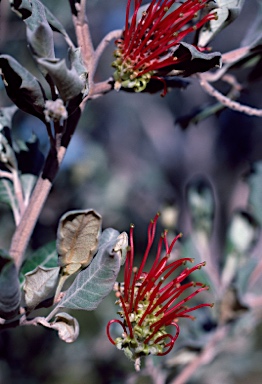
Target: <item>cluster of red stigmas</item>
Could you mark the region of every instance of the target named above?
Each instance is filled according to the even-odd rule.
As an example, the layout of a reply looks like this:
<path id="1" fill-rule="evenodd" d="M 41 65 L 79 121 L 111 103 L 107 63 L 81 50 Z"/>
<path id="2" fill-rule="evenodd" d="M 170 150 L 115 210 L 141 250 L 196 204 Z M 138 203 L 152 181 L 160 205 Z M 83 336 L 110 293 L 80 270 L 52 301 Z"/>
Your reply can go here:
<path id="1" fill-rule="evenodd" d="M 172 274 L 180 267 L 189 262 L 191 263 L 195 260 L 188 258 L 182 258 L 168 264 L 170 254 L 177 240 L 181 235 L 176 236 L 170 245 L 168 245 L 167 236 L 167 231 L 164 231 L 158 243 L 157 253 L 153 264 L 149 272 L 143 271 L 155 238 L 156 226 L 159 215 L 158 213 L 150 223 L 148 229 L 148 243 L 141 264 L 139 268 L 134 268 L 133 264 L 134 260 L 134 247 L 133 234 L 134 226 L 132 225 L 130 231 L 130 246 L 128 251 L 125 265 L 124 282 L 122 285 L 117 285 L 116 291 L 117 303 L 120 307 L 119 313 L 122 321 L 115 319 L 110 321 L 107 326 L 107 333 L 109 340 L 126 354 L 130 359 L 135 360 L 140 357 L 150 354 L 161 355 L 167 354 L 172 348 L 179 334 L 178 318 L 187 318 L 194 319 L 194 317 L 189 313 L 199 308 L 208 306 L 212 308 L 213 304 L 199 304 L 190 308 L 184 305 L 202 291 L 208 290 L 208 287 L 199 282 L 185 282 L 186 278 L 196 270 L 205 265 L 204 261 L 190 268 L 185 268 L 173 278 Z M 120 324 L 123 330 L 122 335 L 114 340 L 111 336 L 110 331 L 110 326 L 115 323 Z M 168 326 L 173 326 L 177 329 L 175 335 L 170 334 L 166 330 Z M 163 245 L 165 249 L 165 255 L 161 257 Z"/>
<path id="2" fill-rule="evenodd" d="M 153 0 L 147 8 L 143 11 L 141 16 L 139 11 L 141 6 L 142 0 L 133 0 L 134 4 L 134 12 L 130 19 L 130 11 L 132 0 L 127 1 L 125 28 L 122 37 L 116 41 L 117 48 L 114 53 L 116 58 L 112 65 L 116 70 L 114 74 L 115 84 L 115 89 L 126 88 L 132 88 L 134 91 L 139 92 L 145 89 L 151 77 L 156 77 L 159 70 L 176 65 L 184 60 L 175 56 L 171 49 L 179 44 L 186 35 L 200 28 L 208 21 L 216 19 L 216 12 L 210 12 L 201 19 L 192 25 L 192 20 L 198 16 L 198 12 L 204 8 L 209 0 L 187 0 L 179 5 L 177 0 Z"/>

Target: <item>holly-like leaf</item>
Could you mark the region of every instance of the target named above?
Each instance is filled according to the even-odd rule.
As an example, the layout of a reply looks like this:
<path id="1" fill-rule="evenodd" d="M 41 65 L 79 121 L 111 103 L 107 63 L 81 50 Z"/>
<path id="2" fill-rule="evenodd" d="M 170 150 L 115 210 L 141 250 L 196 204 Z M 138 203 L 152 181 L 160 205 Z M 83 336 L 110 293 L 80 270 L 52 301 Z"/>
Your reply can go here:
<path id="1" fill-rule="evenodd" d="M 216 13 L 217 16 L 216 19 L 210 21 L 208 26 L 203 27 L 200 31 L 198 41 L 198 45 L 203 47 L 207 45 L 214 36 L 236 19 L 239 15 L 242 9 L 245 0 L 216 0 L 215 4 L 211 3 L 211 13 Z"/>
<path id="2" fill-rule="evenodd" d="M 94 310 L 107 295 L 111 292 L 119 271 L 121 263 L 121 258 L 118 251 L 114 253 L 114 249 L 118 241 L 119 233 L 112 229 L 106 229 L 101 235 L 99 248 L 97 253 L 89 267 L 79 273 L 73 283 L 65 293 L 62 299 L 58 304 L 57 308 L 61 307 L 75 309 L 90 310 Z"/>
<path id="3" fill-rule="evenodd" d="M 57 285 L 59 272 L 60 268 L 58 267 L 48 268 L 37 266 L 37 268 L 30 272 L 26 273 L 25 278 L 25 282 L 23 288 L 25 294 L 25 298 L 26 306 L 31 309 L 35 308 L 39 304 L 46 299 L 51 297 L 54 295 L 55 289 Z"/>
<path id="4" fill-rule="evenodd" d="M 34 252 L 26 259 L 21 269 L 20 274 L 20 278 L 21 284 L 24 280 L 24 276 L 25 274 L 34 270 L 39 266 L 46 268 L 50 268 L 57 267 L 58 265 L 58 255 L 56 249 L 56 242 L 54 241 L 45 245 Z"/>
<path id="5" fill-rule="evenodd" d="M 46 97 L 43 89 L 39 81 L 28 71 L 15 60 L 15 59 L 8 55 L 0 55 L 0 71 L 7 93 L 9 97 L 14 103 L 19 108 L 25 112 L 35 116 L 44 121 L 44 116 L 43 112 L 45 107 L 45 103 Z"/>
<path id="6" fill-rule="evenodd" d="M 18 312 L 19 307 L 20 303 L 20 290 L 18 276 L 16 267 L 12 258 L 4 251 L 0 249 L 0 317 L 6 319 L 10 319 L 16 316 Z"/>
<path id="7" fill-rule="evenodd" d="M 75 68 L 68 69 L 66 62 L 63 58 L 62 60 L 56 59 L 45 59 L 43 58 L 36 61 L 45 69 L 52 79 L 58 90 L 61 98 L 65 102 L 74 98 L 80 95 L 82 91 L 85 92 L 85 79 L 82 79 L 78 74 Z"/>

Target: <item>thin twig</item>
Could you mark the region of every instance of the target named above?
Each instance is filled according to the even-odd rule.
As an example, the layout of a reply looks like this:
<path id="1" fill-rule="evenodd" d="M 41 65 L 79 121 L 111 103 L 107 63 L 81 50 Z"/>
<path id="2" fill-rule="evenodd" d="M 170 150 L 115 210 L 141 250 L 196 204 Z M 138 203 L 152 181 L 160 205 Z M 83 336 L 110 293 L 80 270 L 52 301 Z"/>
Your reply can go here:
<path id="1" fill-rule="evenodd" d="M 200 84 L 205 91 L 210 95 L 216 98 L 220 103 L 233 110 L 244 113 L 250 116 L 253 116 L 262 117 L 262 109 L 259 109 L 247 106 L 240 103 L 232 100 L 227 97 L 218 91 L 212 86 L 210 84 L 201 74 L 196 75 L 200 79 Z"/>
<path id="2" fill-rule="evenodd" d="M 0 170 L 0 178 L 6 178 L 13 181 L 13 174 L 9 172 Z"/>
<path id="3" fill-rule="evenodd" d="M 87 99 L 92 99 L 97 98 L 109 92 L 113 89 L 112 84 L 113 78 L 111 77 L 105 81 L 97 83 L 94 84 L 87 97 Z"/>
<path id="4" fill-rule="evenodd" d="M 89 82 L 92 90 L 94 80 L 94 76 L 96 71 L 99 60 L 104 51 L 109 44 L 112 40 L 120 38 L 122 34 L 122 30 L 118 29 L 120 30 L 115 30 L 108 33 L 101 41 L 97 47 L 94 53 L 94 55 L 92 61 L 92 65 L 90 69 L 89 76 Z"/>

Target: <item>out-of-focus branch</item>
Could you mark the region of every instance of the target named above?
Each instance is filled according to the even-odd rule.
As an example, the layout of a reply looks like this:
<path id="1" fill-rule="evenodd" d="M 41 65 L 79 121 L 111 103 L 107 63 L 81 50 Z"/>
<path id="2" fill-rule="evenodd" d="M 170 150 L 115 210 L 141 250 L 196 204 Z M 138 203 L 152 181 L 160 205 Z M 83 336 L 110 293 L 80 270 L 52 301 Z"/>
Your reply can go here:
<path id="1" fill-rule="evenodd" d="M 115 30 L 110 32 L 101 40 L 101 41 L 95 50 L 92 62 L 92 65 L 90 69 L 89 75 L 89 79 L 91 90 L 91 92 L 94 85 L 94 77 L 97 67 L 100 58 L 106 48 L 112 40 L 120 38 L 122 34 L 122 30 Z"/>
<path id="2" fill-rule="evenodd" d="M 193 375 L 200 366 L 207 364 L 212 361 L 219 351 L 217 344 L 226 336 L 228 328 L 227 326 L 221 326 L 216 330 L 206 346 L 202 351 L 192 362 L 188 364 L 174 380 L 169 383 L 172 384 L 186 384 L 191 376 Z"/>
<path id="3" fill-rule="evenodd" d="M 262 117 L 262 109 L 259 109 L 247 106 L 240 103 L 232 100 L 226 96 L 221 93 L 212 86 L 211 85 L 202 74 L 198 74 L 197 76 L 199 80 L 201 86 L 208 94 L 217 99 L 220 103 L 233 110 L 244 113 L 250 116 L 253 116 Z"/>

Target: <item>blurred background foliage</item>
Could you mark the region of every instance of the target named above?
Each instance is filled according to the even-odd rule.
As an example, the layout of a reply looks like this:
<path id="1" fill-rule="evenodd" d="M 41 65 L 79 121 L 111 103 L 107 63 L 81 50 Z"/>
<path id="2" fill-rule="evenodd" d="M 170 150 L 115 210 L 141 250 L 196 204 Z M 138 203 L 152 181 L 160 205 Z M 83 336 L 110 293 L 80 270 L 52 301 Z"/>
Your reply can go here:
<path id="1" fill-rule="evenodd" d="M 208 260 L 207 273 L 199 276 L 211 285 L 210 299 L 221 303 L 212 311 L 199 311 L 197 322 L 181 322 L 181 335 L 172 353 L 165 358 L 148 359 L 144 371 L 139 375 L 133 371 L 133 365 L 109 343 L 105 335 L 105 324 L 115 316 L 114 295 L 106 299 L 95 312 L 73 314 L 79 319 L 81 332 L 78 341 L 66 346 L 54 332 L 30 327 L 22 327 L 2 332 L 0 338 L 0 383 L 43 383 L 62 384 L 94 383 L 98 384 L 139 383 L 171 383 L 179 370 L 199 352 L 219 320 L 227 324 L 236 323 L 218 347 L 220 351 L 212 362 L 201 367 L 188 383 L 225 384 L 262 383 L 261 357 L 262 335 L 260 322 L 253 313 L 247 310 L 251 298 L 247 297 L 249 272 L 244 273 L 249 267 L 252 272 L 261 258 L 261 228 L 262 175 L 260 162 L 262 158 L 262 140 L 261 119 L 224 109 L 195 124 L 189 123 L 196 113 L 216 104 L 200 87 L 196 79 L 192 78 L 186 90 L 172 90 L 162 99 L 159 94 L 110 93 L 101 98 L 90 101 L 87 105 L 56 181 L 34 232 L 30 246 L 33 250 L 56 238 L 57 222 L 63 213 L 71 209 L 94 208 L 103 216 L 103 227 L 114 227 L 120 231 L 128 230 L 130 223 L 134 221 L 137 256 L 145 248 L 147 223 L 158 210 L 162 212 L 162 226 L 170 229 L 170 237 L 176 231 L 182 231 L 184 236 L 178 251 L 187 256 Z M 0 52 L 13 56 L 35 75 L 41 78 L 27 48 L 24 23 L 10 10 L 8 0 L 0 3 Z M 90 0 L 87 11 L 95 46 L 106 33 L 113 29 L 123 28 L 126 1 L 116 0 Z M 247 0 L 240 17 L 212 40 L 212 48 L 223 53 L 239 47 L 258 11 L 258 0 Z M 14 118 L 13 136 L 17 140 L 31 140 L 33 133 L 38 137 L 42 152 L 47 154 L 48 140 L 44 125 L 36 118 L 18 111 Z M 262 108 L 261 78 L 250 81 L 249 72 L 246 68 L 232 72 L 243 86 L 239 102 Z M 63 0 L 42 0 L 66 27 L 71 38 L 76 43 L 68 1 Z M 9 208 L 0 203 L 1 248 L 8 249 L 14 228 L 13 220 Z M 114 48 L 113 42 L 103 55 L 96 76 L 97 82 L 112 75 L 111 61 Z M 67 47 L 61 35 L 55 34 L 56 57 L 65 57 Z M 1 81 L 0 86 L 1 107 L 11 105 Z M 221 83 L 218 88 L 227 93 L 227 86 Z M 233 293 L 237 290 L 243 293 L 242 300 Z M 258 304 L 255 309 L 260 314 L 262 305 Z"/>

